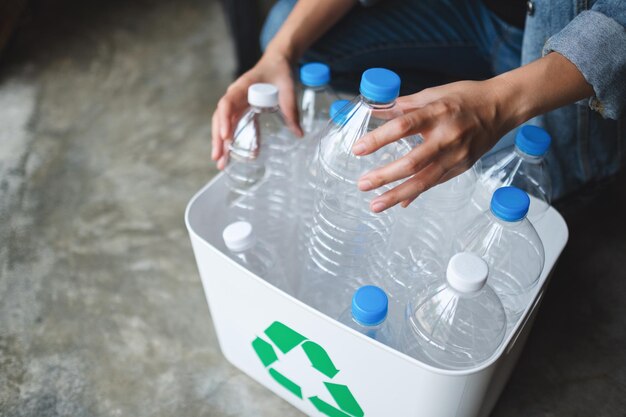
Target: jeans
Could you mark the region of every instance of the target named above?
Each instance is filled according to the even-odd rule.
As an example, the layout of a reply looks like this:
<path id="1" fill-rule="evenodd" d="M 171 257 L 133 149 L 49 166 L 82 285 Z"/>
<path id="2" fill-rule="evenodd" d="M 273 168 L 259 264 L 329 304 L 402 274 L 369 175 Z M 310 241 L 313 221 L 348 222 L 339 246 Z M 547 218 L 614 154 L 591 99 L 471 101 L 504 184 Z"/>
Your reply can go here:
<path id="1" fill-rule="evenodd" d="M 401 94 L 411 94 L 428 87 L 463 79 L 485 79 L 520 66 L 523 31 L 504 22 L 487 9 L 481 2 L 468 0 L 386 0 L 370 8 L 356 7 L 313 45 L 304 55 L 303 62 L 319 61 L 330 65 L 333 76 L 333 86 L 339 90 L 356 94 L 361 72 L 372 67 L 385 67 L 393 70 L 401 76 L 402 82 Z M 263 50 L 278 31 L 295 4 L 297 0 L 279 0 L 270 11 L 261 34 L 261 46 Z M 514 137 L 513 131 L 499 141 L 491 153 L 513 143 Z"/>
<path id="2" fill-rule="evenodd" d="M 524 30 L 513 27 L 500 20 L 478 0 L 384 0 L 369 8 L 356 6 L 308 50 L 302 62 L 320 61 L 331 65 L 333 84 L 339 90 L 357 93 L 361 72 L 367 68 L 379 66 L 394 70 L 402 77 L 401 95 L 410 94 L 427 87 L 462 79 L 486 79 L 539 58 L 548 39 L 561 40 L 569 28 L 586 13 L 585 9 L 595 2 L 574 2 L 570 0 L 532 0 L 533 12 L 527 16 Z M 608 97 L 607 107 L 618 119 L 607 119 L 583 102 L 568 105 L 532 119 L 530 123 L 545 127 L 553 137 L 552 147 L 547 156 L 553 187 L 553 200 L 579 189 L 582 185 L 614 175 L 624 163 L 626 144 L 626 114 L 618 114 L 619 102 Z M 585 31 L 585 36 L 591 36 L 590 30 L 601 33 L 593 39 L 600 45 L 604 42 L 622 44 L 605 26 L 619 25 L 615 12 L 624 9 L 617 0 L 599 0 L 594 6 L 603 6 L 605 24 Z M 268 16 L 261 35 L 261 44 L 264 49 L 280 27 L 297 0 L 278 0 Z M 505 135 L 490 152 L 494 152 L 513 143 L 515 130 Z M 614 78 L 620 81 L 618 70 L 597 75 L 606 78 L 605 83 L 618 91 L 621 84 L 607 82 Z M 589 66 L 582 73 L 598 71 L 605 59 L 580 60 Z M 593 50 L 577 49 L 571 59 L 604 52 L 600 46 Z M 604 40 L 601 35 L 606 32 L 615 37 Z M 575 45 L 575 32 L 567 37 Z M 572 3 L 581 5 L 574 10 Z M 584 30 L 579 24 L 575 30 Z"/>
<path id="3" fill-rule="evenodd" d="M 505 23 L 488 10 L 481 2 L 464 0 L 386 0 L 371 8 L 356 7 L 311 47 L 304 57 L 304 62 L 318 60 L 330 65 L 334 74 L 341 75 L 347 73 L 358 74 L 370 67 L 382 66 L 407 75 L 401 79 L 407 86 L 415 84 L 421 86 L 431 85 L 431 77 L 443 79 L 484 79 L 520 66 L 523 31 Z M 271 10 L 261 33 L 261 45 L 263 50 L 277 32 L 297 0 L 279 0 Z M 411 92 L 418 90 L 412 87 Z"/>

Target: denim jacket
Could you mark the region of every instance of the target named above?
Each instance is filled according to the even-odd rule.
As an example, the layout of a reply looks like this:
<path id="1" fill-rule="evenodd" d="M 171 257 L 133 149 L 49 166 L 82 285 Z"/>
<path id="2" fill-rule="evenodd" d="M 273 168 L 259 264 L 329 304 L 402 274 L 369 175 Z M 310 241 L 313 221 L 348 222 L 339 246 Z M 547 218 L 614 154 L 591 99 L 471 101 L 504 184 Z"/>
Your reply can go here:
<path id="1" fill-rule="evenodd" d="M 529 63 L 552 51 L 560 53 L 574 64 L 593 88 L 595 95 L 591 99 L 563 107 L 536 118 L 530 122 L 544 127 L 551 132 L 559 132 L 548 157 L 553 177 L 555 198 L 569 193 L 585 183 L 611 175 L 618 171 L 624 160 L 626 141 L 626 0 L 533 0 L 526 21 L 522 51 L 522 64 Z"/>
<path id="2" fill-rule="evenodd" d="M 583 185 L 615 174 L 624 163 L 626 152 L 626 0 L 529 0 L 524 31 L 511 27 L 503 32 L 517 33 L 521 39 L 521 64 L 527 64 L 552 51 L 560 53 L 574 64 L 593 88 L 595 94 L 591 99 L 568 105 L 532 119 L 528 122 L 543 127 L 553 135 L 552 147 L 547 156 L 553 185 L 553 199 L 559 198 L 574 191 Z M 420 22 L 429 29 L 432 10 L 422 9 L 442 4 L 444 0 L 397 0 L 394 6 L 400 8 L 393 13 L 381 3 L 379 9 L 359 14 L 364 20 L 360 32 L 355 28 L 348 28 L 350 23 L 342 22 L 344 29 L 328 35 L 318 43 L 322 45 L 309 57 L 314 60 L 334 61 L 333 71 L 340 69 L 333 54 L 349 67 L 363 66 L 364 62 L 354 58 L 353 50 L 363 49 L 358 43 L 360 39 L 376 38 L 386 45 L 404 39 L 411 45 L 411 23 Z M 296 0 L 280 0 L 274 7 L 265 25 L 262 41 L 266 45 L 289 13 Z M 467 19 L 476 18 L 482 3 L 478 0 L 447 0 L 448 5 L 459 6 L 458 13 L 468 14 Z M 515 132 L 511 132 L 501 139 L 496 148 L 512 143 Z M 391 58 L 385 49 L 374 48 L 368 52 L 377 52 L 385 63 Z M 518 55 L 519 46 L 509 51 L 509 62 L 519 65 L 519 55 L 513 56 L 511 51 Z M 494 45 L 484 45 L 491 53 L 504 54 L 504 49 Z M 362 5 L 370 6 L 379 0 L 360 0 Z M 465 25 L 454 18 L 451 25 Z M 420 11 L 411 14 L 410 9 L 421 7 Z M 403 39 L 397 34 L 409 32 Z M 376 32 L 369 29 L 378 25 Z M 401 42 L 399 51 L 405 51 Z M 405 2 L 402 8 L 397 5 L 401 2 Z M 361 36 L 351 36 L 358 32 Z M 499 56 L 500 61 L 507 57 Z"/>
<path id="3" fill-rule="evenodd" d="M 566 106 L 532 119 L 529 123 L 541 126 L 553 133 L 556 139 L 548 156 L 553 184 L 553 198 L 561 197 L 575 190 L 584 184 L 613 175 L 619 170 L 625 159 L 626 145 L 626 0 L 529 0 L 522 50 L 522 64 L 527 64 L 552 51 L 562 54 L 577 67 L 594 90 L 595 94 L 590 100 Z M 371 6 L 380 0 L 359 0 L 363 6 Z M 502 142 L 507 142 L 512 139 L 512 135 L 508 135 Z"/>

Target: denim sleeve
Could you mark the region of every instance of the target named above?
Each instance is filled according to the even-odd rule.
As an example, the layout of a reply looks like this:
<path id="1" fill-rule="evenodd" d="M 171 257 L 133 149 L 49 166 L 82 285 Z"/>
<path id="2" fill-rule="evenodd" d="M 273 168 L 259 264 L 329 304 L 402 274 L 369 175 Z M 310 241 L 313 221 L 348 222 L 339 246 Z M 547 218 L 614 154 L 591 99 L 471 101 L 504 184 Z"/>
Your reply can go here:
<path id="1" fill-rule="evenodd" d="M 557 52 L 564 56 L 577 67 L 594 90 L 595 96 L 590 99 L 589 104 L 592 109 L 598 111 L 604 118 L 618 119 L 625 109 L 626 102 L 626 5 L 620 0 L 600 0 L 588 11 L 584 11 L 577 16 L 562 30 L 547 41 L 543 51 L 544 55 L 553 51 Z"/>

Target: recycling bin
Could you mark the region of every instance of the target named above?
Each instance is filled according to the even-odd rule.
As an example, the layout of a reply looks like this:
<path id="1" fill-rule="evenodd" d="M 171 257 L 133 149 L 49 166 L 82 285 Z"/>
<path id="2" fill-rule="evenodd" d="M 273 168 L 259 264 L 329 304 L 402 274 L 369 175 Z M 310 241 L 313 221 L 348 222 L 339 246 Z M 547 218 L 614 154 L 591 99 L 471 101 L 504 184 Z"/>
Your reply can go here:
<path id="1" fill-rule="evenodd" d="M 227 256 L 220 233 L 226 221 L 223 206 L 227 191 L 223 174 L 219 175 L 192 198 L 186 209 L 185 219 L 210 312 L 222 352 L 231 363 L 298 409 L 311 416 L 352 417 L 467 417 L 488 416 L 514 368 L 531 328 L 552 271 L 568 239 L 568 230 L 563 218 L 552 207 L 535 226 L 545 247 L 545 267 L 531 302 L 520 321 L 490 360 L 474 368 L 462 370 L 446 370 L 428 365 L 390 348 L 343 325 L 278 289 L 246 269 Z"/>

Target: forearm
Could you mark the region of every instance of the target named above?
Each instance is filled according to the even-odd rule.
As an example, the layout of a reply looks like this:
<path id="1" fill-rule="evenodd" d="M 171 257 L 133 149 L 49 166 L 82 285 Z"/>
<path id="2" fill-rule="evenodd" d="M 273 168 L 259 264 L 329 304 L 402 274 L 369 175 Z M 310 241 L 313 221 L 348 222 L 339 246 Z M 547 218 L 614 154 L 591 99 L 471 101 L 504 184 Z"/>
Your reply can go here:
<path id="1" fill-rule="evenodd" d="M 508 118 L 512 128 L 536 116 L 588 97 L 593 96 L 593 89 L 573 63 L 561 55 L 553 52 L 529 64 L 495 77 L 489 81 L 498 92 L 499 105 L 503 108 L 500 112 Z"/>
<path id="2" fill-rule="evenodd" d="M 281 28 L 267 48 L 267 53 L 278 53 L 286 57 L 291 63 L 296 62 L 313 43 L 327 31 L 356 4 L 358 0 L 299 0 L 296 4 Z"/>

